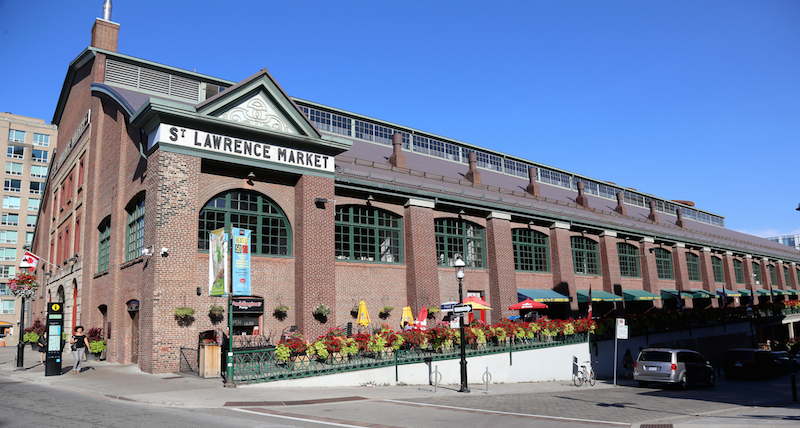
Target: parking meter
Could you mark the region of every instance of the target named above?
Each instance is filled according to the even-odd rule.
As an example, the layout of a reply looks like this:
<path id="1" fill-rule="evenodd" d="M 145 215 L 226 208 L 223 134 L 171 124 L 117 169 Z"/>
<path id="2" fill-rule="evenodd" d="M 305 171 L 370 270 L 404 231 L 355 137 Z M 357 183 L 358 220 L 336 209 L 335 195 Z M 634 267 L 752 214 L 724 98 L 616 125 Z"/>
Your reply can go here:
<path id="1" fill-rule="evenodd" d="M 61 375 L 62 364 L 61 360 L 62 354 L 61 346 L 62 342 L 63 320 L 63 304 L 60 302 L 48 302 L 47 327 L 47 347 L 45 367 L 45 376 Z"/>

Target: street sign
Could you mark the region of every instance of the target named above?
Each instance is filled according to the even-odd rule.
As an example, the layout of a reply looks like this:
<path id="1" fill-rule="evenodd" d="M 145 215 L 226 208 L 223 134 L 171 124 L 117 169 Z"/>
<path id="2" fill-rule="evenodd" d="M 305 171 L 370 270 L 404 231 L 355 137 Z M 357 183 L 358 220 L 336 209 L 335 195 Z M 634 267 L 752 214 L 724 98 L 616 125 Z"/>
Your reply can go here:
<path id="1" fill-rule="evenodd" d="M 617 337 L 617 339 L 628 339 L 628 326 L 623 324 L 624 325 L 617 325 L 616 333 Z"/>
<path id="2" fill-rule="evenodd" d="M 446 303 L 442 303 L 440 307 L 440 310 L 443 312 L 448 312 L 452 310 L 452 308 L 458 303 L 453 302 L 450 302 Z"/>
<path id="3" fill-rule="evenodd" d="M 457 304 L 453 306 L 452 310 L 454 314 L 468 313 L 472 311 L 472 305 Z"/>

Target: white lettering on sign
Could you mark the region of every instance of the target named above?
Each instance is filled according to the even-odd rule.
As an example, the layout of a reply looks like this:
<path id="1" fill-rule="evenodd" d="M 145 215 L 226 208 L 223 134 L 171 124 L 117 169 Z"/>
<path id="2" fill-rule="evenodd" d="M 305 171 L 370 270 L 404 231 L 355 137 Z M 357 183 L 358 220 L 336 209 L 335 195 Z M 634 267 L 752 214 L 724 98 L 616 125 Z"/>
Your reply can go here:
<path id="1" fill-rule="evenodd" d="M 327 155 L 272 145 L 261 142 L 246 140 L 218 134 L 207 133 L 203 131 L 164 124 L 160 124 L 156 131 L 151 137 L 149 146 L 152 147 L 155 143 L 176 145 L 218 153 L 223 153 L 235 156 L 310 169 L 333 172 L 335 167 L 333 157 Z"/>

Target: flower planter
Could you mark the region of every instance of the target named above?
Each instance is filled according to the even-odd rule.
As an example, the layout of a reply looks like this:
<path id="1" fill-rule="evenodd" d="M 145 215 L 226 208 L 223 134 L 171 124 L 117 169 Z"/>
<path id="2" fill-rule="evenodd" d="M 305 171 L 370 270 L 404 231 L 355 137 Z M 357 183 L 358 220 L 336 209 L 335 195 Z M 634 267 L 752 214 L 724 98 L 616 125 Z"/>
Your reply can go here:
<path id="1" fill-rule="evenodd" d="M 101 359 L 101 353 L 87 353 L 87 360 L 92 361 L 100 361 Z"/>
<path id="2" fill-rule="evenodd" d="M 203 378 L 213 378 L 220 377 L 221 357 L 221 347 L 217 345 L 203 345 L 200 349 L 199 376 Z"/>

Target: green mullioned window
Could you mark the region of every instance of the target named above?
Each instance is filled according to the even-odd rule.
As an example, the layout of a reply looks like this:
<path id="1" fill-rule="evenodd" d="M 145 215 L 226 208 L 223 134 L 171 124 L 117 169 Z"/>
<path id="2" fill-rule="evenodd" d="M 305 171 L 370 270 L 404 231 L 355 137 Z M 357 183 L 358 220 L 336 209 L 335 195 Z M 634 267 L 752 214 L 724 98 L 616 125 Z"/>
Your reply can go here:
<path id="1" fill-rule="evenodd" d="M 656 248 L 654 252 L 655 254 L 657 273 L 658 278 L 668 280 L 674 279 L 672 257 L 672 253 L 662 248 Z"/>
<path id="2" fill-rule="evenodd" d="M 722 263 L 722 259 L 717 257 L 712 256 L 711 261 L 712 259 L 712 268 L 714 275 L 714 281 L 720 283 L 725 283 L 724 274 Z"/>
<path id="3" fill-rule="evenodd" d="M 788 288 L 790 287 L 790 280 L 789 269 L 788 267 L 784 267 L 784 275 L 785 287 Z"/>
<path id="4" fill-rule="evenodd" d="M 625 243 L 618 243 L 617 245 L 620 273 L 622 277 L 633 277 L 635 278 L 640 277 L 639 254 L 639 249 L 633 245 Z"/>
<path id="5" fill-rule="evenodd" d="M 474 223 L 458 219 L 435 219 L 435 235 L 439 266 L 453 266 L 455 254 L 461 254 L 467 267 L 478 268 L 485 268 L 485 259 L 484 250 L 485 246 L 484 235 L 484 228 Z"/>
<path id="6" fill-rule="evenodd" d="M 550 272 L 549 259 L 549 238 L 546 234 L 530 229 L 519 228 L 512 230 L 512 240 L 514 253 L 515 269 L 519 271 Z"/>
<path id="7" fill-rule="evenodd" d="M 573 257 L 574 270 L 577 275 L 599 275 L 598 250 L 598 246 L 596 242 L 584 237 L 576 236 L 571 238 L 571 242 Z"/>
<path id="8" fill-rule="evenodd" d="M 756 262 L 752 262 L 753 275 L 755 280 L 756 284 L 759 285 L 763 284 L 763 278 L 762 280 L 760 265 Z"/>
<path id="9" fill-rule="evenodd" d="M 770 281 L 771 286 L 775 286 L 777 283 L 776 270 L 774 265 L 768 265 L 769 272 L 770 278 L 771 283 Z"/>
<path id="10" fill-rule="evenodd" d="M 402 263 L 402 218 L 390 212 L 366 206 L 337 206 L 335 222 L 335 259 L 368 262 Z"/>
<path id="11" fill-rule="evenodd" d="M 145 196 L 141 195 L 131 202 L 126 210 L 127 212 L 127 219 L 126 262 L 140 257 L 144 246 L 144 233 L 145 211 Z"/>
<path id="12" fill-rule="evenodd" d="M 688 273 L 689 280 L 697 282 L 701 281 L 699 258 L 698 256 L 692 253 L 686 252 L 686 258 Z"/>
<path id="13" fill-rule="evenodd" d="M 98 267 L 97 272 L 103 272 L 109 269 L 110 238 L 110 217 L 108 217 L 98 227 L 99 236 L 98 255 Z"/>
<path id="14" fill-rule="evenodd" d="M 800 284 L 800 269 L 796 269 L 796 277 L 797 275 L 798 284 Z"/>
<path id="15" fill-rule="evenodd" d="M 733 261 L 734 265 L 734 270 L 736 283 L 740 284 L 744 284 L 745 283 L 744 278 L 743 263 L 739 260 L 735 260 Z"/>
<path id="16" fill-rule="evenodd" d="M 273 256 L 291 256 L 291 232 L 288 220 L 281 208 L 265 195 L 253 191 L 237 189 L 223 192 L 210 199 L 201 210 L 199 215 L 198 236 L 198 251 L 208 251 L 210 241 L 209 232 L 223 228 L 230 234 L 233 227 L 250 230 L 250 251 L 252 255 Z"/>

